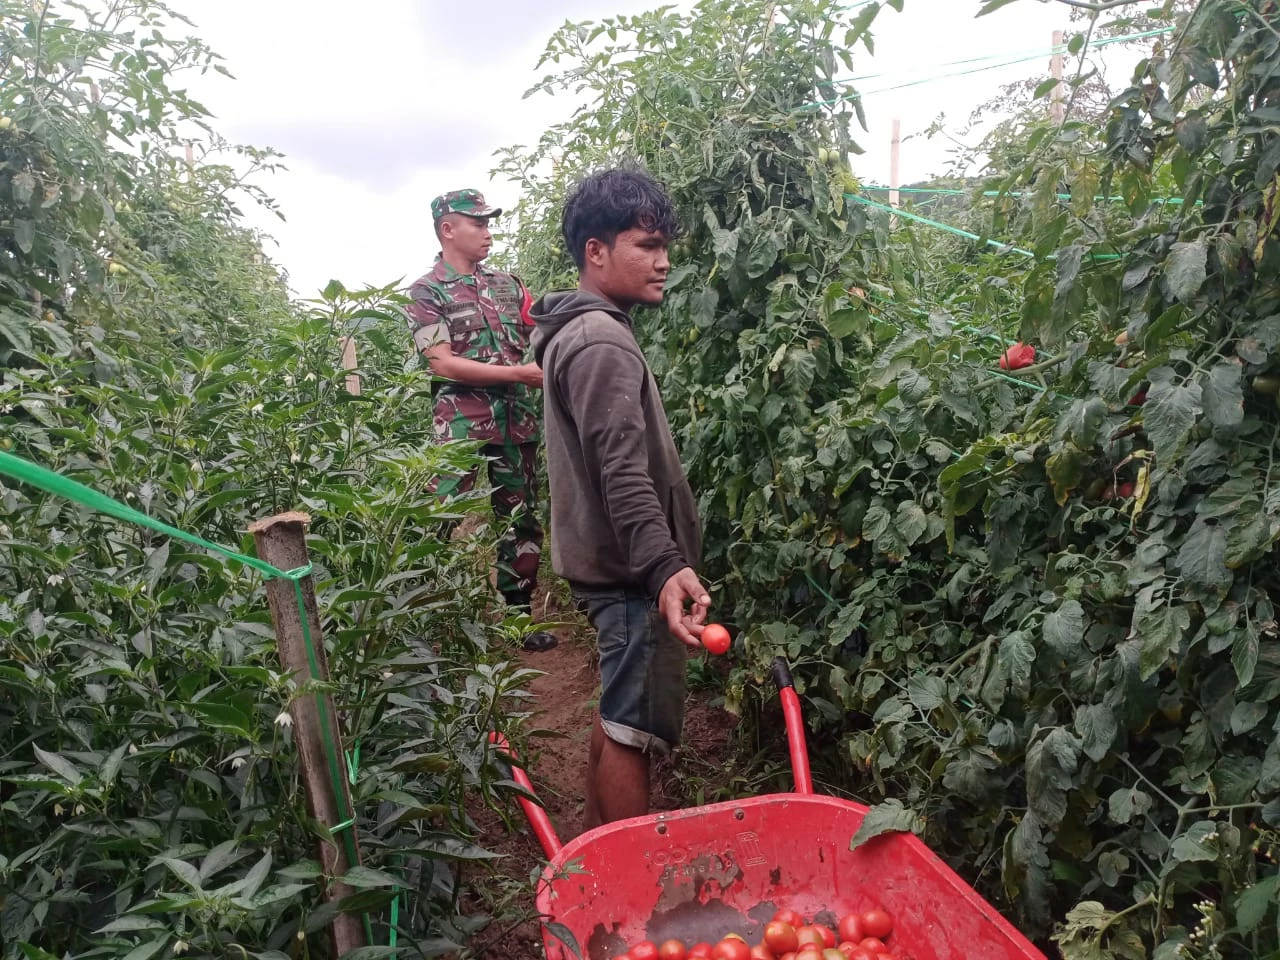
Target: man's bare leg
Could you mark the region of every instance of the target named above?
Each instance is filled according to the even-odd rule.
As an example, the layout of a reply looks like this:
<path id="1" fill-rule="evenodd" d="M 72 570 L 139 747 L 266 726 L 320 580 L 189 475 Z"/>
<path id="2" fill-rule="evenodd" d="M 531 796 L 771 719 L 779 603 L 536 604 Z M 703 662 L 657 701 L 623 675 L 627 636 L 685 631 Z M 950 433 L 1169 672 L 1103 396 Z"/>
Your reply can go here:
<path id="1" fill-rule="evenodd" d="M 589 758 L 586 805 L 584 815 L 584 832 L 602 824 L 646 814 L 649 808 L 649 757 L 641 750 L 620 744 L 607 737 L 598 719 L 593 729 Z"/>

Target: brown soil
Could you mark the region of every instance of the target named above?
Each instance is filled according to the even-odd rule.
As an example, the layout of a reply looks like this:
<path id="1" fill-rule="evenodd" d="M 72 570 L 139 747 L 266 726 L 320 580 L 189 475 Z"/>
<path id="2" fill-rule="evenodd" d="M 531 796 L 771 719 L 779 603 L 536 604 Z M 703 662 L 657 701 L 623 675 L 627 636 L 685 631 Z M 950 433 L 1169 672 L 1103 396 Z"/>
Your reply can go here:
<path id="1" fill-rule="evenodd" d="M 528 729 L 558 734 L 536 739 L 526 768 L 562 842 L 577 836 L 582 828 L 588 745 L 599 688 L 593 633 L 582 617 L 564 608 L 568 605 L 555 595 L 537 597 L 534 608 L 537 618 L 571 623 L 553 631 L 561 639 L 557 649 L 540 653 L 519 652 L 524 666 L 544 672 L 529 685 L 533 698 Z M 651 807 L 657 811 L 692 805 L 697 793 L 709 794 L 727 788 L 730 772 L 731 737 L 738 719 L 712 703 L 713 692 L 693 689 L 687 701 L 683 744 L 673 757 L 657 761 L 652 780 Z M 520 884 L 506 910 L 530 916 L 534 910 L 532 886 L 528 882 L 531 872 L 545 864 L 545 856 L 515 803 L 512 819 L 519 832 L 511 832 L 500 817 L 485 809 L 475 812 L 483 846 L 505 855 L 498 868 L 502 876 Z M 493 926 L 472 940 L 476 956 L 520 960 L 542 960 L 541 929 L 535 920 L 512 926 Z"/>

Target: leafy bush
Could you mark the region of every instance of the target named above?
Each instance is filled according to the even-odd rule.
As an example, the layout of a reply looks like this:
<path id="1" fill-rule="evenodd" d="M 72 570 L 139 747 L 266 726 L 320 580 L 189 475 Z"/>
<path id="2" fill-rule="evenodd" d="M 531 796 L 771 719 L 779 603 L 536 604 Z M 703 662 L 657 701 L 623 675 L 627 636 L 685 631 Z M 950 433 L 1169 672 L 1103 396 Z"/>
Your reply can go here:
<path id="1" fill-rule="evenodd" d="M 560 71 L 543 88 L 584 86 L 598 97 L 531 151 L 513 149 L 502 166 L 526 187 L 517 256 L 533 283 L 564 276 L 549 242 L 556 199 L 583 166 L 637 157 L 671 186 L 689 233 L 677 243 L 666 305 L 638 323 L 701 503 L 718 605 L 742 630 L 729 700 L 756 714 L 770 660 L 781 653 L 799 667 L 825 773 L 875 803 L 884 827 L 916 829 L 1027 930 L 1070 958 L 1274 956 L 1280 948 L 1274 859 L 1280 826 L 1280 669 L 1273 548 L 1280 531 L 1273 368 L 1280 337 L 1276 324 L 1277 34 L 1270 4 L 1208 1 L 1180 14 L 1100 120 L 1011 124 L 976 197 L 990 236 L 1031 252 L 1001 254 L 868 211 L 840 163 L 853 96 L 834 83 L 835 65 L 867 33 L 880 4 L 842 13 L 836 4 L 705 1 L 688 17 L 671 11 L 561 30 L 547 49 Z M 998 355 L 1016 339 L 1039 347 L 1038 363 L 1007 375 L 996 369 Z"/>
<path id="2" fill-rule="evenodd" d="M 170 85 L 181 70 L 217 64 L 200 42 L 165 38 L 178 24 L 162 5 L 143 2 L 106 12 L 52 7 L 35 19 L 25 4 L 0 1 L 0 250 L 0 447 L 69 476 L 181 528 L 248 553 L 251 521 L 287 508 L 312 514 L 309 541 L 335 699 L 342 717 L 364 863 L 344 878 L 357 891 L 338 908 L 370 917 L 372 944 L 387 944 L 396 915 L 402 955 L 433 955 L 456 947 L 489 918 L 460 910 L 466 864 L 487 862 L 468 812 L 498 802 L 511 787 L 489 756 L 486 734 L 494 725 L 513 726 L 527 673 L 506 656 L 504 623 L 493 624 L 488 574 L 493 533 L 483 526 L 467 540 L 441 539 L 443 522 L 483 507 L 484 492 L 446 509 L 425 492 L 431 475 L 469 469 L 477 455 L 469 445 L 431 442 L 428 379 L 406 363 L 404 323 L 390 288 L 351 292 L 335 282 L 311 304 L 291 304 L 257 237 L 240 227 L 233 196 L 256 196 L 251 185 L 212 155 L 189 168 L 170 159 L 204 110 Z M 281 673 L 260 578 L 243 565 L 95 514 L 80 505 L 0 480 L 0 957 L 325 956 L 333 907 L 324 903 L 318 844 L 335 841 L 309 814 L 301 787 L 288 706 L 314 689 Z M 363 392 L 349 396 L 337 358 L 348 334 L 359 340 Z M 249 168 L 272 162 L 269 152 L 248 150 Z M 107 131 L 125 142 L 120 149 L 103 145 Z"/>

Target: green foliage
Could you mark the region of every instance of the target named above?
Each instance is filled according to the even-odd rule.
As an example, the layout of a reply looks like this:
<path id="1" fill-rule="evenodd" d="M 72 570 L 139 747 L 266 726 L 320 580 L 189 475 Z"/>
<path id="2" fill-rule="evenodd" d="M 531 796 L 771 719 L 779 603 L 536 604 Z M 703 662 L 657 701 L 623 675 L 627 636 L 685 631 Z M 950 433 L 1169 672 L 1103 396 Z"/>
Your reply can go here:
<path id="1" fill-rule="evenodd" d="M 503 166 L 528 188 L 516 250 L 524 276 L 537 287 L 564 279 L 567 265 L 546 255 L 565 183 L 597 162 L 637 159 L 669 183 L 687 231 L 675 246 L 666 305 L 637 321 L 702 508 L 718 610 L 743 628 L 745 656 L 730 682 L 729 704 L 754 712 L 774 655 L 790 659 L 824 750 L 814 761 L 880 807 L 876 829 L 914 827 L 1031 934 L 1070 958 L 1274 956 L 1280 948 L 1273 859 L 1280 822 L 1280 650 L 1275 611 L 1280 485 L 1274 475 L 1280 412 L 1252 378 L 1276 372 L 1280 144 L 1276 131 L 1280 47 L 1271 5 L 1208 0 L 1184 12 L 1100 118 L 1049 125 L 1038 116 L 1001 128 L 984 188 L 1006 193 L 973 209 L 976 231 L 1034 252 L 1005 254 L 867 212 L 842 196 L 854 183 L 820 151 L 844 140 L 849 108 L 829 79 L 880 9 L 873 3 L 850 26 L 834 4 L 706 1 L 687 17 L 672 12 L 563 29 L 547 49 L 560 72 L 541 86 L 584 87 L 597 97 L 531 151 L 513 151 Z M 995 369 L 998 355 L 1015 338 L 1039 347 L 1037 363 L 1010 376 Z M 1092 78 L 1068 80 L 1070 98 Z"/>
<path id="2" fill-rule="evenodd" d="M 470 445 L 432 443 L 427 378 L 405 359 L 404 320 L 392 289 L 348 291 L 336 282 L 308 304 L 292 304 L 255 235 L 240 227 L 234 197 L 263 198 L 212 151 L 190 165 L 172 160 L 205 111 L 172 86 L 181 70 L 218 65 L 199 41 L 170 39 L 176 19 L 160 4 L 144 2 L 100 9 L 0 3 L 0 206 L 0 447 L 77 479 L 172 525 L 251 553 L 250 522 L 287 508 L 311 514 L 308 540 L 335 698 L 347 747 L 363 864 L 343 878 L 356 892 L 335 907 L 324 903 L 319 850 L 333 838 L 309 814 L 300 779 L 288 705 L 314 689 L 282 673 L 260 578 L 241 565 L 93 513 L 77 505 L 0 480 L 0 957 L 330 956 L 326 929 L 336 909 L 370 916 L 375 945 L 388 943 L 391 902 L 398 896 L 401 952 L 429 956 L 461 945 L 490 918 L 460 907 L 466 886 L 489 869 L 468 811 L 499 804 L 513 788 L 490 755 L 485 734 L 495 725 L 516 725 L 527 672 L 509 658 L 487 584 L 493 533 L 483 526 L 467 540 L 441 539 L 442 524 L 482 507 L 485 492 L 446 508 L 427 492 L 433 475 L 468 470 L 476 460 Z M 348 395 L 338 357 L 348 334 L 358 340 L 362 393 Z M 240 150 L 250 172 L 272 163 L 269 151 Z"/>

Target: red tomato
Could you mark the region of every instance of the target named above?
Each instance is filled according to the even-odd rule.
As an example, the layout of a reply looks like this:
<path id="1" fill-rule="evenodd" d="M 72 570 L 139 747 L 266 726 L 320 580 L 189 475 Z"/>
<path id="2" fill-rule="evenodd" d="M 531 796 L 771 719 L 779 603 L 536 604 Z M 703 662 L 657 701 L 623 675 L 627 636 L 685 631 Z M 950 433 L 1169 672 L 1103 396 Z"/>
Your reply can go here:
<path id="1" fill-rule="evenodd" d="M 839 919 L 838 930 L 840 940 L 855 944 L 863 938 L 862 926 L 858 914 L 849 913 Z"/>
<path id="2" fill-rule="evenodd" d="M 726 628 L 719 624 L 711 623 L 704 627 L 701 638 L 704 647 L 713 655 L 722 655 L 727 652 L 731 644 L 731 638 Z"/>
<path id="3" fill-rule="evenodd" d="M 819 928 L 813 925 L 805 925 L 797 928 L 797 941 L 802 947 L 811 944 L 824 949 L 826 945 L 825 938 Z"/>
<path id="4" fill-rule="evenodd" d="M 775 960 L 775 954 L 763 943 L 750 948 L 750 956 L 751 960 Z"/>
<path id="5" fill-rule="evenodd" d="M 816 960 L 822 956 L 823 949 L 819 944 L 809 943 L 802 946 L 796 955 L 796 960 Z"/>
<path id="6" fill-rule="evenodd" d="M 1130 481 L 1126 481 L 1117 486 L 1115 493 L 1117 497 L 1121 499 L 1127 499 L 1133 496 L 1135 489 L 1134 483 Z"/>
<path id="7" fill-rule="evenodd" d="M 857 943 L 846 940 L 840 942 L 836 947 L 848 958 L 857 948 Z"/>
<path id="8" fill-rule="evenodd" d="M 833 947 L 824 949 L 822 955 L 824 960 L 847 960 L 843 952 Z"/>
<path id="9" fill-rule="evenodd" d="M 836 935 L 829 927 L 819 924 L 812 925 L 817 929 L 822 937 L 824 948 L 833 949 L 836 947 L 837 941 Z"/>
<path id="10" fill-rule="evenodd" d="M 793 910 L 787 909 L 779 909 L 772 919 L 775 921 L 785 923 L 797 929 L 805 924 L 805 919 L 800 914 Z"/>
<path id="11" fill-rule="evenodd" d="M 888 949 L 881 939 L 874 937 L 866 937 L 858 944 L 859 948 L 871 954 L 878 955 L 885 953 Z"/>
<path id="12" fill-rule="evenodd" d="M 716 944 L 711 953 L 712 960 L 751 960 L 749 946 L 741 939 L 730 937 L 726 937 Z"/>
<path id="13" fill-rule="evenodd" d="M 669 939 L 661 944 L 658 948 L 658 956 L 659 960 L 686 960 L 687 956 L 687 951 L 685 945 L 682 941 L 675 939 Z"/>
<path id="14" fill-rule="evenodd" d="M 645 940 L 632 946 L 629 951 L 632 960 L 659 960 L 658 946 L 651 941 Z"/>
<path id="15" fill-rule="evenodd" d="M 889 936 L 893 929 L 893 920 L 890 914 L 882 909 L 876 908 L 864 912 L 861 916 L 861 925 L 865 936 L 877 938 L 883 940 Z"/>
<path id="16" fill-rule="evenodd" d="M 788 951 L 780 956 L 777 960 L 796 960 L 798 954 L 794 951 Z"/>
<path id="17" fill-rule="evenodd" d="M 1034 363 L 1036 351 L 1033 345 L 1019 343 L 1015 343 L 1002 354 L 999 361 L 1000 368 L 1006 370 L 1016 370 L 1029 366 Z"/>
<path id="18" fill-rule="evenodd" d="M 858 946 L 849 956 L 847 960 L 878 960 L 878 955 L 869 952 Z"/>
<path id="19" fill-rule="evenodd" d="M 709 943 L 701 942 L 688 949 L 687 960 L 710 960 L 712 954 L 713 946 Z"/>
<path id="20" fill-rule="evenodd" d="M 766 925 L 764 933 L 764 941 L 769 948 L 776 953 L 794 952 L 798 950 L 799 944 L 795 927 L 788 923 L 778 920 L 774 920 Z"/>

